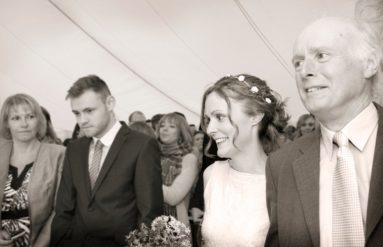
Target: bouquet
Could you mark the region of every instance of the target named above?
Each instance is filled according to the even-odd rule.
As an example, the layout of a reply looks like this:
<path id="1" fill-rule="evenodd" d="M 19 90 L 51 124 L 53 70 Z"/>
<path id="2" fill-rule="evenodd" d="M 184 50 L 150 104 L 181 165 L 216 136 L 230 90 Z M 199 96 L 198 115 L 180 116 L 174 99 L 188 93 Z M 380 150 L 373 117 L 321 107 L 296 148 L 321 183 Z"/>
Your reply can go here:
<path id="1" fill-rule="evenodd" d="M 141 224 L 139 228 L 131 232 L 126 237 L 127 247 L 159 247 L 157 246 L 166 247 L 191 247 L 191 234 L 190 229 L 181 222 L 177 220 L 171 216 L 159 216 L 153 220 L 150 228 L 144 224 Z"/>

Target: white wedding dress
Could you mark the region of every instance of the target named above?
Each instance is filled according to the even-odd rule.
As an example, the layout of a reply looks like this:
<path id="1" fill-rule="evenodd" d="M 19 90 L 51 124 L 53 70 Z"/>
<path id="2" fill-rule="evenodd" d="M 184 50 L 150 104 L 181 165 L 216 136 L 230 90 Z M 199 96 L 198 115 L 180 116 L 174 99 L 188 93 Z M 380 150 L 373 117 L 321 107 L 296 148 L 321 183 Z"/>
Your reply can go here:
<path id="1" fill-rule="evenodd" d="M 213 247 L 245 247 L 264 246 L 266 236 L 269 226 L 269 219 L 266 204 L 266 180 L 265 175 L 252 174 L 239 172 L 231 168 L 228 161 L 216 161 L 213 165 L 209 180 L 204 192 L 205 208 L 205 212 L 202 227 L 202 234 L 204 242 L 204 246 Z"/>

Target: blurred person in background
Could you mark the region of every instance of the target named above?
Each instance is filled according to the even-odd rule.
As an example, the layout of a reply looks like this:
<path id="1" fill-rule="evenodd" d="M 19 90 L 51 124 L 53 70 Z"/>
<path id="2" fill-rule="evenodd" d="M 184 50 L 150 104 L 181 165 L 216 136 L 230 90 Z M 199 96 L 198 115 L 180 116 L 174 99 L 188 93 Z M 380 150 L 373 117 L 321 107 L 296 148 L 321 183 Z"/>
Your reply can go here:
<path id="1" fill-rule="evenodd" d="M 129 119 L 129 125 L 134 122 L 145 122 L 146 120 L 146 118 L 143 112 L 139 111 L 136 111 L 132 112 L 129 116 L 128 121 Z"/>
<path id="2" fill-rule="evenodd" d="M 186 225 L 189 226 L 188 210 L 191 191 L 199 170 L 197 157 L 193 152 L 193 138 L 189 126 L 184 117 L 176 113 L 170 113 L 163 116 L 160 121 L 157 131 L 157 135 L 160 143 L 161 153 L 162 180 L 163 184 L 164 202 L 164 214 L 173 216 Z"/>
<path id="3" fill-rule="evenodd" d="M 194 136 L 194 135 L 197 130 L 195 124 L 189 124 L 189 125 L 191 132 L 192 136 Z"/>
<path id="4" fill-rule="evenodd" d="M 292 141 L 293 141 L 296 135 L 296 127 L 292 125 L 287 125 L 284 129 L 285 136 L 286 136 L 288 140 L 287 142 Z"/>
<path id="5" fill-rule="evenodd" d="M 146 122 L 142 122 L 138 121 L 140 122 L 134 122 L 129 125 L 130 128 L 137 131 L 152 137 L 155 138 L 156 138 L 156 135 L 154 131 L 151 126 L 149 126 Z"/>
<path id="6" fill-rule="evenodd" d="M 46 131 L 46 135 L 43 137 L 42 142 L 52 143 L 57 144 L 62 144 L 61 140 L 58 138 L 54 129 L 53 126 L 49 112 L 42 106 L 41 107 L 42 111 L 46 120 L 47 127 Z"/>
<path id="7" fill-rule="evenodd" d="M 196 131 L 193 136 L 193 144 L 194 146 L 198 152 L 198 158 L 199 170 L 202 166 L 203 148 L 203 142 L 205 133 L 202 131 Z"/>
<path id="8" fill-rule="evenodd" d="M 155 133 L 157 134 L 158 124 L 160 120 L 164 115 L 165 114 L 155 114 L 151 119 L 151 121 L 152 127 Z"/>
<path id="9" fill-rule="evenodd" d="M 355 9 L 355 17 L 359 19 L 363 20 L 370 24 L 371 27 L 379 34 L 380 38 L 380 43 L 383 48 L 383 0 L 360 0 L 356 2 Z M 383 64 L 381 61 L 380 67 L 376 75 L 373 80 L 373 87 L 372 91 L 373 101 L 383 106 Z"/>
<path id="10" fill-rule="evenodd" d="M 304 114 L 300 116 L 297 122 L 296 131 L 296 137 L 294 138 L 298 138 L 306 134 L 310 133 L 314 131 L 316 126 L 316 121 L 313 115 L 309 114 Z"/>

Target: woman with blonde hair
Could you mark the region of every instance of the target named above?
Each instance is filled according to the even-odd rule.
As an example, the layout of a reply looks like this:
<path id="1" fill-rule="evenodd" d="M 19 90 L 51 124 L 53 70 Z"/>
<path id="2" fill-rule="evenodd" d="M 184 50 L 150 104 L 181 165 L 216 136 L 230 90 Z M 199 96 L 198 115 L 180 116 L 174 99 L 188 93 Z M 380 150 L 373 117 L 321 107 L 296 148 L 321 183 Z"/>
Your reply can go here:
<path id="1" fill-rule="evenodd" d="M 170 113 L 163 116 L 160 121 L 157 131 L 157 135 L 160 143 L 161 153 L 161 160 L 164 200 L 164 213 L 175 217 L 189 227 L 188 209 L 191 190 L 198 173 L 198 161 L 196 156 L 193 152 L 193 138 L 188 124 L 183 117 L 176 113 Z"/>
<path id="2" fill-rule="evenodd" d="M 0 220 L 1 224 L 0 237 L 0 246 L 5 247 L 39 246 L 40 247 L 49 246 L 51 221 L 53 217 L 55 198 L 63 162 L 65 148 L 59 145 L 41 142 L 46 133 L 46 121 L 39 104 L 31 96 L 24 94 L 17 94 L 7 98 L 2 106 L 0 114 L 0 136 L 5 140 L 0 143 L 0 191 L 1 213 Z"/>
<path id="3" fill-rule="evenodd" d="M 316 121 L 314 116 L 310 114 L 304 114 L 300 116 L 297 122 L 296 131 L 296 137 L 294 138 L 298 138 L 306 134 L 310 133 L 314 131 L 316 127 Z"/>

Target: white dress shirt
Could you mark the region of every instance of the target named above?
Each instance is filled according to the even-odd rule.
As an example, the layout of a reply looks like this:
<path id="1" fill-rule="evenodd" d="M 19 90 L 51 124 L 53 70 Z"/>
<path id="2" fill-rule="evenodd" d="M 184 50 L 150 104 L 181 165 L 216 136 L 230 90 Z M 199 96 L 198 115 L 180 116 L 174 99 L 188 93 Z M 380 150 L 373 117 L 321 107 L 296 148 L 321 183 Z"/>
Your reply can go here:
<path id="1" fill-rule="evenodd" d="M 362 213 L 364 230 L 366 225 L 367 208 L 371 174 L 377 134 L 378 118 L 378 113 L 373 103 L 371 103 L 340 131 L 348 137 L 351 143 L 349 146 L 353 156 L 355 164 L 359 196 Z M 332 247 L 332 197 L 333 175 L 337 160 L 337 146 L 333 144 L 333 140 L 334 132 L 321 125 L 320 156 L 319 208 L 320 218 L 320 247 Z"/>
<path id="2" fill-rule="evenodd" d="M 103 147 L 101 161 L 99 168 L 99 172 L 101 169 L 107 154 L 117 134 L 121 127 L 121 123 L 117 120 L 115 124 L 112 127 L 104 136 L 99 139 L 98 138 L 94 137 L 90 146 L 89 156 L 88 163 L 89 168 L 91 164 L 94 152 L 95 147 L 95 143 L 99 140 L 100 140 L 103 145 Z"/>

